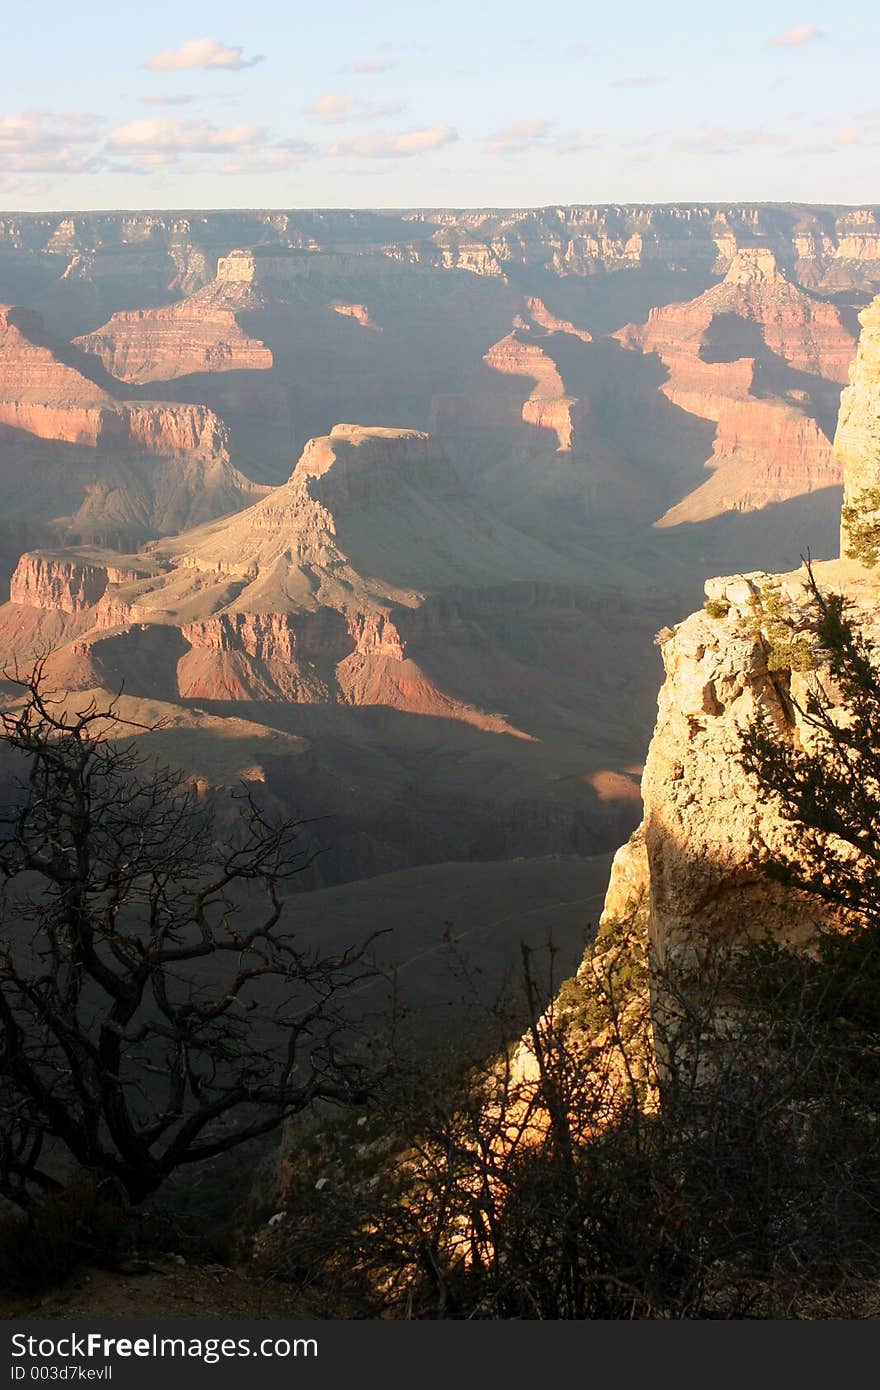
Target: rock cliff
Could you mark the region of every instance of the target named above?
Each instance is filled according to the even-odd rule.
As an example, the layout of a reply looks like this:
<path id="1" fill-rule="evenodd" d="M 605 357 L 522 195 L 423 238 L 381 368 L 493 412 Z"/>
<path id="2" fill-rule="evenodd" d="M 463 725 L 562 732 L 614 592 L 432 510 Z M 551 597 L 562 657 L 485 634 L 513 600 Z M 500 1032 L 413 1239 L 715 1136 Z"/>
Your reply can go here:
<path id="1" fill-rule="evenodd" d="M 272 352 L 262 341 L 248 336 L 239 324 L 235 312 L 216 303 L 215 298 L 202 292 L 176 305 L 117 313 L 103 326 L 74 340 L 77 345 L 100 360 L 108 371 L 121 381 L 136 384 L 169 380 L 194 373 L 269 370 L 273 364 Z"/>
<path id="2" fill-rule="evenodd" d="M 124 690 L 131 701 L 164 701 L 187 728 L 192 711 L 210 703 L 232 721 L 231 706 L 310 742 L 297 764 L 266 765 L 271 792 L 288 811 L 331 817 L 332 881 L 437 860 L 486 859 L 555 849 L 587 854 L 612 844 L 633 821 L 634 732 L 648 716 L 643 650 L 663 611 L 657 594 L 627 595 L 603 556 L 570 556 L 504 524 L 462 485 L 443 446 L 423 431 L 339 425 L 307 445 L 289 479 L 248 508 L 125 555 L 90 547 L 30 550 L 15 568 L 10 603 L 0 608 L 0 658 L 26 659 L 52 641 L 54 680 L 72 690 Z M 585 684 L 594 691 L 594 707 L 582 704 Z M 189 755 L 181 735 L 177 753 L 187 768 Z M 623 681 L 629 696 L 615 703 Z"/>
<path id="3" fill-rule="evenodd" d="M 736 252 L 723 281 L 692 301 L 653 309 L 645 325 L 623 328 L 614 336 L 626 347 L 657 354 L 669 374 L 662 392 L 674 405 L 717 424 L 711 455 L 704 464 L 713 474 L 657 520 L 661 528 L 708 519 L 729 510 L 748 511 L 840 484 L 840 466 L 832 454 L 831 439 L 837 383 L 844 381 L 856 345 L 836 306 L 814 298 L 792 282 L 768 247 L 754 247 Z"/>
<path id="4" fill-rule="evenodd" d="M 835 438 L 835 453 L 843 469 L 844 491 L 844 504 L 866 514 L 866 518 L 880 519 L 880 508 L 859 506 L 860 501 L 871 488 L 876 489 L 880 480 L 880 296 L 859 315 L 862 328 L 857 355 L 850 371 L 849 385 L 842 395 L 837 432 Z M 852 540 L 845 521 L 841 530 L 841 551 L 846 554 Z"/>
<path id="5" fill-rule="evenodd" d="M 0 297 L 21 297 L 26 283 L 28 301 L 47 313 L 54 328 L 66 334 L 90 333 L 113 315 L 139 304 L 163 305 L 199 291 L 211 280 L 219 259 L 228 278 L 249 279 L 251 247 L 277 265 L 277 274 L 286 280 L 385 275 L 389 264 L 502 281 L 523 271 L 597 283 L 606 272 L 669 284 L 695 274 L 708 280 L 724 273 L 741 247 L 766 246 L 805 286 L 836 292 L 880 280 L 880 227 L 876 208 L 692 204 L 673 206 L 590 205 L 531 209 L 419 209 L 395 213 L 309 210 L 191 213 L 12 214 L 0 217 Z"/>
<path id="6" fill-rule="evenodd" d="M 805 569 L 787 574 L 749 573 L 707 580 L 705 608 L 658 635 L 666 676 L 658 698 L 658 715 L 642 778 L 644 821 L 639 835 L 623 856 L 609 888 L 606 911 L 615 912 L 636 882 L 648 889 L 650 934 L 658 969 L 670 965 L 689 979 L 698 979 L 708 951 L 747 935 L 804 944 L 828 915 L 825 907 L 766 878 L 756 866 L 760 846 L 781 847 L 786 827 L 775 805 L 749 776 L 741 764 L 742 734 L 763 712 L 784 735 L 809 748 L 812 732 L 802 713 L 813 676 L 795 657 L 791 634 L 807 633 L 810 597 Z M 843 401 L 835 448 L 849 495 L 880 485 L 880 437 L 877 426 L 880 391 L 880 303 L 879 299 L 861 314 L 862 336 Z M 844 594 L 853 621 L 876 645 L 880 631 L 877 614 L 878 581 L 872 570 L 850 559 L 817 562 L 813 567 L 819 590 Z"/>
<path id="7" fill-rule="evenodd" d="M 0 469 L 7 518 L 21 522 L 47 524 L 64 539 L 130 541 L 165 533 L 232 510 L 260 495 L 263 490 L 241 474 L 231 461 L 229 433 L 223 421 L 206 404 L 127 399 L 124 386 L 93 356 L 48 334 L 38 314 L 8 305 L 0 308 Z"/>
<path id="8" fill-rule="evenodd" d="M 378 705 L 472 722 L 483 728 L 514 731 L 503 717 L 462 698 L 426 673 L 413 649 L 430 650 L 436 635 L 425 622 L 410 623 L 408 640 L 400 632 L 401 615 L 420 609 L 426 593 L 454 576 L 459 585 L 518 580 L 524 574 L 574 583 L 576 569 L 523 539 L 486 524 L 469 512 L 443 450 L 424 432 L 337 425 L 330 435 L 308 443 L 288 483 L 236 516 L 147 549 L 140 560 L 96 565 L 90 556 L 25 554 L 12 578 L 12 604 L 67 613 L 91 612 L 95 631 L 149 621 L 176 626 L 189 649 L 169 676 L 173 694 L 182 698 L 292 701 Z"/>
<path id="9" fill-rule="evenodd" d="M 565 385 L 555 363 L 545 352 L 538 341 L 530 341 L 526 331 L 516 329 L 492 347 L 483 359 L 489 367 L 501 374 L 524 378 L 534 384 L 521 408 L 520 417 L 524 423 L 540 430 L 547 430 L 556 437 L 558 451 L 571 452 L 575 425 L 577 401 L 566 394 Z"/>

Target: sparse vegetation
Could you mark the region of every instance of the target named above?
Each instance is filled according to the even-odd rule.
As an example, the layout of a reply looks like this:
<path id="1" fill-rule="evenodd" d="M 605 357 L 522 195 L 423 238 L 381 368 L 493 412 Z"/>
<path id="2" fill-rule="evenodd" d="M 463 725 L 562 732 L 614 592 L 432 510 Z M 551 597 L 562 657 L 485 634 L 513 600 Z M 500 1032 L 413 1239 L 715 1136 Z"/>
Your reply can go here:
<path id="1" fill-rule="evenodd" d="M 526 960 L 525 985 L 532 1020 L 526 1048 L 506 1048 L 427 1092 L 415 1076 L 377 1119 L 356 1163 L 348 1164 L 349 1130 L 340 1148 L 328 1138 L 307 1185 L 310 1220 L 299 1222 L 301 1187 L 289 1190 L 290 1216 L 278 1238 L 266 1240 L 259 1256 L 276 1273 L 309 1283 L 329 1279 L 360 1312 L 406 1317 L 798 1317 L 875 1315 L 880 1258 L 880 1120 L 877 1113 L 880 976 L 880 878 L 876 870 L 880 803 L 880 688 L 872 648 L 850 623 L 842 599 L 820 595 L 810 570 L 812 608 L 791 616 L 771 603 L 768 617 L 810 646 L 810 695 L 792 708 L 810 736 L 808 748 L 766 720 L 745 734 L 743 758 L 770 798 L 776 798 L 792 829 L 788 853 L 758 855 L 761 869 L 816 895 L 843 914 L 806 953 L 770 940 L 694 941 L 699 980 L 654 960 L 650 996 L 644 914 L 605 925 L 578 976 L 562 985 L 551 1008 L 539 1016 Z"/>
<path id="2" fill-rule="evenodd" d="M 755 593 L 749 605 L 752 611 L 750 617 L 741 619 L 742 628 L 759 636 L 766 649 L 767 668 L 771 673 L 792 672 L 805 673 L 813 669 L 815 662 L 813 636 L 809 629 L 809 622 L 803 623 L 800 611 L 787 604 L 778 585 L 766 585 L 759 593 Z"/>
<path id="3" fill-rule="evenodd" d="M 352 1316 L 443 1317 L 644 1318 L 847 1315 L 870 1306 L 880 1258 L 880 1134 L 868 1101 L 872 1080 L 865 1071 L 866 1033 L 839 1027 L 830 1015 L 840 977 L 838 961 L 815 961 L 768 944 L 733 953 L 714 951 L 697 1000 L 667 976 L 664 1016 L 648 1007 L 642 981 L 576 1021 L 568 1000 L 534 1020 L 528 1062 L 520 1048 L 426 1082 L 413 1071 L 399 1070 L 375 1113 L 323 1135 L 285 1193 L 285 1220 L 259 1238 L 257 1267 Z M 605 1023 L 595 1036 L 578 1031 L 601 1016 Z M 654 1066 L 658 1028 L 665 1062 Z M 589 989 L 587 972 L 575 989 Z"/>
<path id="4" fill-rule="evenodd" d="M 576 977 L 552 989 L 552 952 L 544 985 L 554 1002 L 545 1010 L 534 954 L 523 950 L 522 992 L 528 1022 L 499 1006 L 493 1018 L 497 1045 L 465 1059 L 435 1060 L 430 1069 L 396 1052 L 369 1094 L 337 1077 L 326 1099 L 362 1102 L 335 1124 L 325 1113 L 305 1127 L 305 1106 L 288 1107 L 280 1211 L 259 1213 L 251 1266 L 326 1316 L 423 1318 L 778 1318 L 875 1314 L 880 1271 L 880 876 L 875 851 L 880 826 L 880 682 L 868 640 L 857 632 L 837 596 L 822 596 L 811 576 L 812 607 L 795 615 L 765 603 L 763 617 L 810 646 L 808 695 L 792 708 L 810 738 L 795 740 L 767 719 L 744 734 L 743 761 L 770 797 L 776 798 L 792 833 L 787 850 L 758 854 L 761 870 L 819 896 L 841 917 L 810 954 L 773 942 L 693 943 L 702 963 L 698 985 L 650 956 L 644 901 L 605 921 Z M 109 1180 L 118 1195 L 123 1174 L 105 1160 L 71 1184 L 52 1177 L 24 1215 L 0 1229 L 0 1280 L 8 1252 L 27 1227 L 28 1267 L 56 1269 L 60 1278 L 81 1253 L 110 1260 L 116 1247 L 113 1206 L 95 1196 Z M 51 981 L 54 958 L 79 939 L 57 905 L 69 901 L 51 888 L 28 899 L 52 947 L 40 978 Z M 32 855 L 61 842 L 75 780 L 54 797 L 51 820 L 37 795 L 30 838 L 7 843 L 30 845 Z M 52 750 L 71 733 L 29 685 L 23 753 L 34 736 L 31 720 Z M 35 1074 L 74 1086 L 46 1048 L 56 1033 L 41 1016 Z M 124 967 L 123 942 L 145 939 L 120 926 L 104 937 L 106 956 Z M 40 1114 L 14 1090 L 8 1117 L 28 1119 L 33 1133 Z M 119 788 L 142 787 L 142 769 L 124 760 Z M 133 756 L 127 746 L 96 736 L 87 749 Z M 142 1099 L 130 1102 L 132 1124 L 156 1126 Z M 35 790 L 45 785 L 32 778 L 18 814 L 33 818 Z M 244 1034 L 235 1030 L 221 1064 L 237 1060 Z M 99 978 L 75 998 L 101 999 Z M 134 1095 L 134 1078 L 118 1079 Z"/>
<path id="5" fill-rule="evenodd" d="M 873 486 L 863 490 L 855 501 L 842 507 L 841 517 L 846 537 L 845 553 L 850 558 L 856 559 L 869 568 L 875 567 L 880 559 L 880 486 Z"/>
<path id="6" fill-rule="evenodd" d="M 784 738 L 765 713 L 743 736 L 743 765 L 772 797 L 789 829 L 786 846 L 771 852 L 765 845 L 759 859 L 763 870 L 791 886 L 801 888 L 845 913 L 863 929 L 880 919 L 880 876 L 877 871 L 877 847 L 880 840 L 880 680 L 875 649 L 850 618 L 841 595 L 821 593 L 808 566 L 811 600 L 807 626 L 817 663 L 802 700 L 790 699 L 803 734 Z"/>
<path id="7" fill-rule="evenodd" d="M 145 760 L 114 707 L 61 700 L 47 690 L 42 662 L 20 683 L 21 703 L 0 715 L 0 739 L 17 775 L 0 824 L 0 876 L 4 882 L 0 982 L 0 1195 L 32 1215 L 84 1176 L 125 1203 L 140 1203 L 177 1170 L 204 1162 L 268 1133 L 316 1102 L 344 1105 L 365 1098 L 366 1070 L 341 1039 L 341 999 L 365 976 L 364 946 L 331 957 L 300 950 L 285 923 L 284 884 L 308 863 L 296 822 L 271 823 L 249 793 L 238 798 L 239 820 L 227 835 L 181 776 Z"/>
<path id="8" fill-rule="evenodd" d="M 708 616 L 714 619 L 721 619 L 727 616 L 729 609 L 729 604 L 723 601 L 709 597 L 704 604 L 704 610 Z"/>

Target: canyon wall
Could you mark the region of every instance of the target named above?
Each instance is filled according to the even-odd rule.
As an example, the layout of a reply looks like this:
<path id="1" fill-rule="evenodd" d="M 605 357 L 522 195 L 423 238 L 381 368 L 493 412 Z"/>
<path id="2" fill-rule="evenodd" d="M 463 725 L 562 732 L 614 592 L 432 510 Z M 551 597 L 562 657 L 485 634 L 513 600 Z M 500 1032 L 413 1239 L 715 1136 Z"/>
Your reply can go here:
<path id="1" fill-rule="evenodd" d="M 42 526 L 62 540 L 128 545 L 237 509 L 264 492 L 232 464 L 229 429 L 216 412 L 203 402 L 132 399 L 97 357 L 50 335 L 38 313 L 13 306 L 0 306 L 0 475 L 7 524 L 26 534 L 29 527 Z"/>
<path id="2" fill-rule="evenodd" d="M 577 274 L 699 253 L 710 260 L 730 260 L 742 243 L 763 240 L 788 262 L 817 266 L 824 274 L 835 262 L 880 261 L 880 211 L 876 207 L 844 208 L 757 204 L 640 206 L 612 205 L 559 206 L 536 209 L 413 209 L 396 213 L 294 210 L 277 212 L 12 214 L 0 216 L 0 249 L 11 248 L 34 255 L 81 257 L 102 268 L 125 254 L 139 256 L 147 265 L 164 259 L 180 279 L 194 275 L 200 260 L 234 257 L 239 246 L 258 243 L 265 254 L 292 249 L 308 252 L 330 247 L 340 257 L 399 246 L 417 248 L 431 260 L 494 275 L 508 263 L 547 265 Z"/>
<path id="3" fill-rule="evenodd" d="M 775 940 L 802 943 L 813 937 L 829 911 L 820 903 L 783 887 L 760 872 L 760 856 L 782 848 L 788 828 L 775 803 L 742 766 L 742 734 L 763 715 L 781 735 L 809 749 L 813 734 L 803 712 L 815 674 L 794 657 L 799 636 L 810 642 L 810 621 L 814 614 L 806 569 L 787 574 L 749 573 L 707 580 L 705 608 L 657 635 L 666 674 L 642 781 L 644 822 L 628 860 L 634 857 L 648 892 L 650 936 L 659 969 L 668 965 L 697 980 L 706 955 L 721 943 L 768 934 Z M 880 484 L 880 297 L 861 314 L 862 335 L 841 410 L 834 450 L 849 498 Z M 819 591 L 844 594 L 854 623 L 874 644 L 880 637 L 877 602 L 880 584 L 872 569 L 846 558 L 813 564 Z M 611 880 L 606 910 L 620 908 L 621 874 Z M 813 658 L 821 677 L 822 655 L 812 642 Z"/>
<path id="4" fill-rule="evenodd" d="M 239 212 L 18 214 L 0 216 L 0 297 L 24 298 L 48 314 L 55 330 L 68 334 L 92 332 L 113 314 L 142 304 L 163 305 L 200 290 L 213 278 L 219 260 L 227 277 L 248 279 L 250 248 L 277 265 L 278 277 L 287 281 L 357 275 L 384 277 L 390 264 L 499 280 L 524 271 L 589 281 L 609 271 L 680 277 L 686 267 L 709 278 L 723 273 L 743 246 L 765 245 L 808 286 L 833 291 L 863 283 L 867 274 L 880 286 L 880 211 L 875 207 L 848 208 L 746 204 L 682 206 L 587 205 L 533 209 L 415 209 L 396 212 L 309 210 Z M 134 279 L 142 292 L 132 296 Z"/>

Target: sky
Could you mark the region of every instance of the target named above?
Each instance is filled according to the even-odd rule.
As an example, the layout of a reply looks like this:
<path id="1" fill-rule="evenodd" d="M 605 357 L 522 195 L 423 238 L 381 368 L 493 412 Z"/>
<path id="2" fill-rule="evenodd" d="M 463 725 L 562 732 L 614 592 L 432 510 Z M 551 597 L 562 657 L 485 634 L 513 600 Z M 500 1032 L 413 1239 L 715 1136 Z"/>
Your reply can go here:
<path id="1" fill-rule="evenodd" d="M 119 0 L 43 0 L 14 18 L 7 0 L 0 114 L 0 209 L 38 211 L 109 208 L 508 207 L 578 203 L 794 201 L 817 203 L 880 203 L 880 7 L 873 1 L 713 4 L 708 0 L 554 1 L 552 7 L 520 0 L 411 0 L 407 3 L 298 0 L 176 0 L 121 4 Z"/>

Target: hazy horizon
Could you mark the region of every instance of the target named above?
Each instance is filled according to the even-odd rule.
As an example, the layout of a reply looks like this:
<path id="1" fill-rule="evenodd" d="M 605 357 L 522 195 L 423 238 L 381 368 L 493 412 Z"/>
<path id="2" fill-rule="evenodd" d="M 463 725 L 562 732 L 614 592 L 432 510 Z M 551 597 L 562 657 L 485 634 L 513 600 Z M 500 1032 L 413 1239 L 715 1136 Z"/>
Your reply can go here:
<path id="1" fill-rule="evenodd" d="M 871 104 L 880 19 L 864 0 L 836 13 L 830 5 L 741 5 L 731 26 L 689 0 L 664 13 L 642 0 L 629 5 L 624 27 L 615 13 L 586 13 L 571 0 L 560 0 L 550 29 L 541 30 L 523 4 L 407 6 L 385 2 L 365 12 L 351 0 L 323 7 L 303 28 L 277 0 L 250 14 L 224 0 L 177 5 L 161 0 L 139 16 L 139 28 L 118 25 L 108 0 L 88 0 L 74 11 L 50 0 L 37 17 L 18 24 L 8 37 L 5 91 L 0 113 L 0 207 L 7 211 L 307 208 L 504 208 L 624 204 L 802 203 L 855 206 L 880 200 L 876 153 L 880 132 L 880 106 Z"/>

